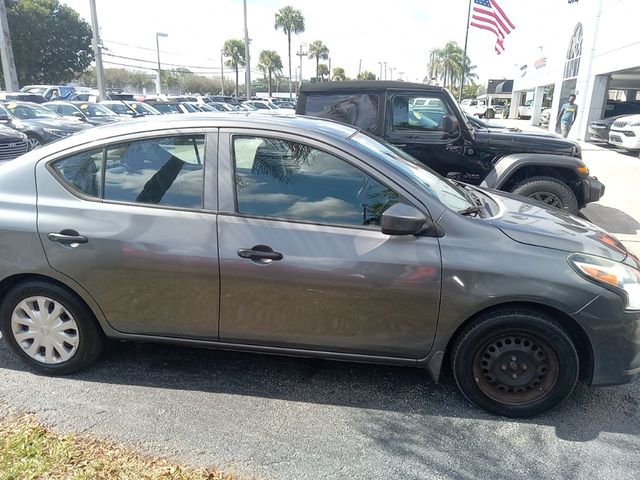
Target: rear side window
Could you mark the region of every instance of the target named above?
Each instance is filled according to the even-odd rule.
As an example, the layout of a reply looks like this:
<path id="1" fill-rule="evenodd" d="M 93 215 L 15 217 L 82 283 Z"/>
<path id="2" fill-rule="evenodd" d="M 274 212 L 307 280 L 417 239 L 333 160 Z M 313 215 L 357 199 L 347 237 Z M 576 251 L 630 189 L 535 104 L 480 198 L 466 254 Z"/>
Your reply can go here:
<path id="1" fill-rule="evenodd" d="M 347 94 L 319 95 L 309 94 L 306 99 L 305 115 L 327 118 L 349 124 L 370 132 L 375 132 L 377 129 L 377 122 L 379 106 L 379 96 L 372 94 Z"/>
<path id="2" fill-rule="evenodd" d="M 97 198 L 101 198 L 101 183 L 103 159 L 103 148 L 91 150 L 54 162 L 52 166 L 66 184 L 85 195 Z"/>
<path id="3" fill-rule="evenodd" d="M 203 208 L 205 138 L 204 134 L 153 138 L 113 145 L 103 148 L 86 151 L 54 162 L 52 166 L 63 182 L 73 189 L 93 198 L 123 202 L 162 205 L 185 208 Z"/>

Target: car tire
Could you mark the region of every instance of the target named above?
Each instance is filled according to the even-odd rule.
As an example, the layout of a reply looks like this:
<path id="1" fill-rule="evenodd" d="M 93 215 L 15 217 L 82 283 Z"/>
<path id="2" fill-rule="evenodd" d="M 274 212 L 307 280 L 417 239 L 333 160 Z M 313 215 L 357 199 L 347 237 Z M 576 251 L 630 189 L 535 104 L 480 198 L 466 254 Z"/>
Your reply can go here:
<path id="1" fill-rule="evenodd" d="M 552 177 L 538 176 L 525 179 L 517 184 L 510 192 L 538 201 L 550 207 L 556 208 L 576 216 L 579 212 L 579 206 L 576 196 L 569 186 L 560 180 Z"/>
<path id="2" fill-rule="evenodd" d="M 484 115 L 486 119 L 491 119 L 495 118 L 495 113 L 493 109 L 488 109 L 485 113 L 485 115 Z"/>
<path id="3" fill-rule="evenodd" d="M 453 375 L 458 388 L 467 399 L 479 407 L 494 414 L 507 417 L 529 417 L 539 415 L 556 407 L 568 397 L 577 383 L 579 370 L 579 360 L 575 346 L 567 332 L 549 316 L 533 311 L 508 309 L 481 316 L 461 332 L 453 345 L 451 353 Z"/>
<path id="4" fill-rule="evenodd" d="M 43 146 L 45 144 L 44 143 L 37 135 L 33 134 L 27 134 L 27 140 L 29 151 L 34 150 Z"/>
<path id="5" fill-rule="evenodd" d="M 87 367 L 97 359 L 104 348 L 105 336 L 93 314 L 83 301 L 72 293 L 53 282 L 41 280 L 25 281 L 16 286 L 5 295 L 0 306 L 0 327 L 3 337 L 13 351 L 33 369 L 48 375 L 64 375 L 77 372 Z M 44 319 L 41 312 L 47 312 Z"/>

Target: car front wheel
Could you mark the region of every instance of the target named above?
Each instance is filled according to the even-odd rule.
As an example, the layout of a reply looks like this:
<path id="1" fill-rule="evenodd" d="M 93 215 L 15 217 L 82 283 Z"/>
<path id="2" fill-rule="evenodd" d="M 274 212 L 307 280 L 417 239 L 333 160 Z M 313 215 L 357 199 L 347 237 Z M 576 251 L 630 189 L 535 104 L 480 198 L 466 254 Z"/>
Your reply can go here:
<path id="1" fill-rule="evenodd" d="M 29 151 L 39 148 L 44 145 L 44 144 L 40 138 L 34 135 L 28 134 L 27 139 Z"/>
<path id="2" fill-rule="evenodd" d="M 527 197 L 550 206 L 574 215 L 579 214 L 579 205 L 575 193 L 564 182 L 552 177 L 539 176 L 527 178 L 519 183 L 512 189 L 512 193 Z"/>
<path id="3" fill-rule="evenodd" d="M 43 373 L 54 375 L 62 375 L 76 372 L 90 365 L 101 353 L 104 343 L 104 335 L 92 313 L 84 303 L 65 289 L 52 282 L 37 280 L 19 284 L 6 294 L 0 307 L 0 326 L 3 336 L 14 352 L 33 368 Z"/>
<path id="4" fill-rule="evenodd" d="M 494 414 L 510 417 L 527 417 L 541 414 L 557 406 L 569 396 L 578 379 L 579 363 L 576 349 L 570 337 L 560 325 L 548 316 L 537 312 L 520 310 L 503 310 L 483 316 L 460 333 L 452 348 L 452 364 L 455 381 L 466 398 L 478 406 Z"/>

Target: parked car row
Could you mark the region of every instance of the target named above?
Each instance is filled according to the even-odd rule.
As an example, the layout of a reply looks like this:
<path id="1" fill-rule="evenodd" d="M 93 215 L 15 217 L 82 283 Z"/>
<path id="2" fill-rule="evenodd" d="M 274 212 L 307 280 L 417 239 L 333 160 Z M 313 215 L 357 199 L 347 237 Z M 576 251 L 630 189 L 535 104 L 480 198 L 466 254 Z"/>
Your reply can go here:
<path id="1" fill-rule="evenodd" d="M 596 142 L 604 142 L 623 147 L 631 151 L 640 150 L 640 143 L 635 135 L 633 123 L 638 121 L 631 117 L 640 115 L 640 102 L 636 101 L 608 101 L 605 107 L 605 111 L 602 119 L 592 122 L 589 126 L 589 140 Z"/>

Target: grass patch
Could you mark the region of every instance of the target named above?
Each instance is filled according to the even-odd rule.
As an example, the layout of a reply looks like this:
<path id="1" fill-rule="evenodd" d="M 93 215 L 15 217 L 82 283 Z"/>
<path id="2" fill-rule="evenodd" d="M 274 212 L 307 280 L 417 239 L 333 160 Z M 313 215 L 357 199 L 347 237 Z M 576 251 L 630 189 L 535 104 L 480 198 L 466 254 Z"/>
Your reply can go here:
<path id="1" fill-rule="evenodd" d="M 0 419 L 0 480 L 166 480 L 239 480 L 235 476 L 215 470 L 190 468 L 169 462 L 162 458 L 155 458 L 144 455 L 114 443 L 82 436 L 55 434 L 39 423 L 33 415 L 10 415 Z"/>

